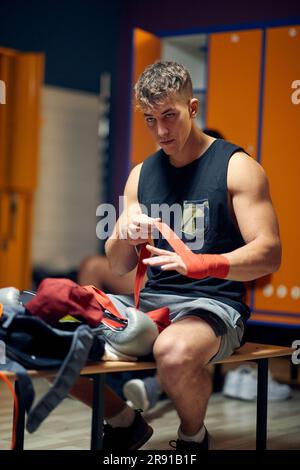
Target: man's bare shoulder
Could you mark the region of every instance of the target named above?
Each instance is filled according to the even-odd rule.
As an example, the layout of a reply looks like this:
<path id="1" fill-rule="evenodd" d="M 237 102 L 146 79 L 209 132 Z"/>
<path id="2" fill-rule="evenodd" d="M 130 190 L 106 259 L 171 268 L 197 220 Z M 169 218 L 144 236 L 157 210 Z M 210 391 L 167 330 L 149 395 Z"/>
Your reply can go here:
<path id="1" fill-rule="evenodd" d="M 126 183 L 124 194 L 127 196 L 132 197 L 135 199 L 137 198 L 137 190 L 142 163 L 141 163 L 132 168 Z"/>
<path id="2" fill-rule="evenodd" d="M 268 181 L 264 168 L 253 158 L 243 152 L 236 152 L 231 158 L 229 162 L 227 180 L 228 190 L 232 193 L 249 191 L 252 192 L 259 192 L 268 189 Z"/>
<path id="3" fill-rule="evenodd" d="M 143 163 L 144 162 L 140 163 L 134 166 L 132 170 L 132 172 L 137 173 L 139 174 L 141 170 Z"/>
<path id="4" fill-rule="evenodd" d="M 135 165 L 131 170 L 128 179 L 134 179 L 139 178 L 140 173 L 143 163 L 142 163 Z"/>

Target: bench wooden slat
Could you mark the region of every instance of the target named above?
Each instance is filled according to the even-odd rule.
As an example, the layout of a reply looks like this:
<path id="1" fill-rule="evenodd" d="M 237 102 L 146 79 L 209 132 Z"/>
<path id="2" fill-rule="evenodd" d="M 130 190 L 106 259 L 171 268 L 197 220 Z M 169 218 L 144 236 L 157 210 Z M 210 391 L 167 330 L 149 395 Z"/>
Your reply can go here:
<path id="1" fill-rule="evenodd" d="M 271 345 L 256 343 L 247 343 L 240 348 L 231 356 L 218 362 L 219 363 L 231 363 L 240 362 L 259 359 L 277 357 L 288 356 L 293 354 L 294 350 L 293 348 L 289 347 Z"/>
<path id="2" fill-rule="evenodd" d="M 215 363 L 234 363 L 265 358 L 288 356 L 292 354 L 295 349 L 288 347 L 270 345 L 255 343 L 247 343 L 239 349 L 231 356 Z M 156 364 L 153 362 L 100 362 L 102 363 L 88 365 L 83 369 L 82 374 L 114 372 L 151 369 L 156 368 Z"/>
<path id="3" fill-rule="evenodd" d="M 223 364 L 221 363 L 236 363 L 266 358 L 279 357 L 292 355 L 294 349 L 290 347 L 277 346 L 255 343 L 247 343 L 238 350 L 231 356 L 215 363 Z M 113 372 L 134 371 L 154 369 L 156 368 L 155 362 L 151 361 L 144 362 L 105 361 L 101 361 L 97 363 L 90 364 L 84 367 L 81 372 L 81 375 L 98 374 Z M 55 374 L 56 371 L 41 371 L 29 370 L 28 373 L 31 377 L 48 377 Z M 4 372 L 9 377 L 14 377 L 15 374 L 10 372 Z"/>

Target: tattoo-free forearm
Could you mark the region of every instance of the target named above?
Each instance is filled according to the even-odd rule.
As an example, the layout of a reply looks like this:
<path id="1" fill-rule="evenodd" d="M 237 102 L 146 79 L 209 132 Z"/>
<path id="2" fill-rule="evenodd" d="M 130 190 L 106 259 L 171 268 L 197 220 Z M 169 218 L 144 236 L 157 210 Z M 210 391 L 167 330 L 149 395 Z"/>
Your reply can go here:
<path id="1" fill-rule="evenodd" d="M 223 253 L 229 261 L 230 267 L 229 272 L 226 278 L 231 280 L 242 281 L 250 281 L 266 275 L 276 271 L 279 269 L 281 261 L 281 246 L 279 238 L 275 238 L 271 240 L 265 239 L 261 237 L 250 242 L 244 246 L 229 253 Z"/>
<path id="2" fill-rule="evenodd" d="M 105 250 L 111 271 L 118 275 L 123 275 L 127 273 L 132 270 L 136 266 L 138 259 L 137 253 L 135 247 L 129 244 L 127 239 L 120 238 L 119 226 L 117 225 L 112 235 L 107 241 L 105 245 Z"/>

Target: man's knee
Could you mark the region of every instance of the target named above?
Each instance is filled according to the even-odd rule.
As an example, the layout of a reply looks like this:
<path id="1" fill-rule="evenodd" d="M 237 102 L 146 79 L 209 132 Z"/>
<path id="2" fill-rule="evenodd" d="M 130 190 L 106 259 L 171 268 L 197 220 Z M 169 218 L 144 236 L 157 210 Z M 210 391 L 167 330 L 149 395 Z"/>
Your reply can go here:
<path id="1" fill-rule="evenodd" d="M 201 356 L 189 342 L 184 339 L 175 339 L 171 337 L 158 337 L 154 345 L 153 353 L 159 369 L 176 376 L 188 371 L 196 369 L 199 371 L 205 366 L 205 363 Z"/>

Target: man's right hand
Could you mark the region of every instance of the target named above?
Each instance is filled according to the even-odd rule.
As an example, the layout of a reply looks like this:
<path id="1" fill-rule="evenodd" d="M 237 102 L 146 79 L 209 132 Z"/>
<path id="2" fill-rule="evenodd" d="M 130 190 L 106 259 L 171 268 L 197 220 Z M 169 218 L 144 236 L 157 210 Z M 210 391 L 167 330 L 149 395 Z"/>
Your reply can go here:
<path id="1" fill-rule="evenodd" d="M 155 221 L 160 221 L 160 218 L 154 218 L 150 217 L 145 214 L 141 213 L 135 213 L 128 218 L 127 222 L 123 223 L 120 229 L 120 238 L 126 239 L 131 246 L 137 246 L 144 243 L 148 241 L 151 243 L 154 224 Z"/>

